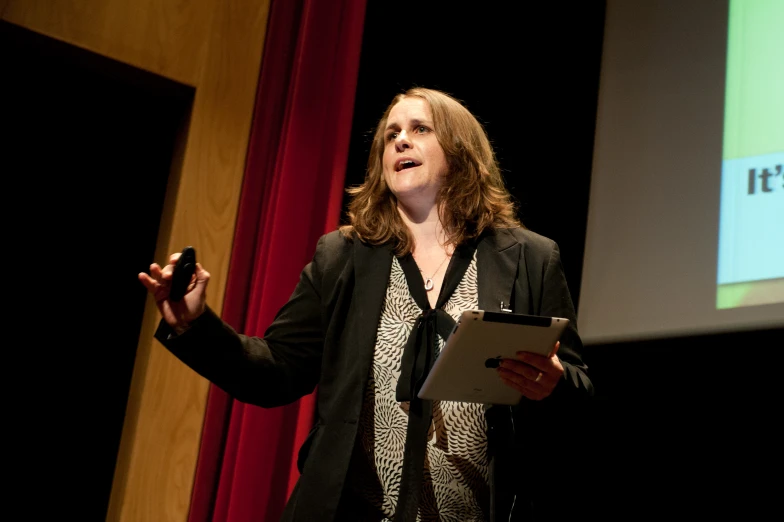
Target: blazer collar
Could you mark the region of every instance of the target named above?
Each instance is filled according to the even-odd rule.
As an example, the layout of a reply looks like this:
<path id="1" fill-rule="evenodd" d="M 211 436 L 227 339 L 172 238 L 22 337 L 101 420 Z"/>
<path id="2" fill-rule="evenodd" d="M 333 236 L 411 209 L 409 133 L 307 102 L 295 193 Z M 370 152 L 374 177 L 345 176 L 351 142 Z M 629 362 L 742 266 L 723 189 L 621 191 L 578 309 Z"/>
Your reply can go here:
<path id="1" fill-rule="evenodd" d="M 357 320 L 353 325 L 357 330 L 354 337 L 359 343 L 361 352 L 367 349 L 372 353 L 373 346 L 389 279 L 394 252 L 392 244 L 373 246 L 354 239 L 355 293 Z M 500 311 L 501 301 L 505 308 L 512 308 L 512 299 L 522 246 L 509 231 L 504 229 L 488 230 L 479 238 L 477 246 L 477 275 L 479 309 L 490 311 Z"/>
<path id="2" fill-rule="evenodd" d="M 505 308 L 512 309 L 512 298 L 521 252 L 521 245 L 514 237 L 510 231 L 503 229 L 496 229 L 488 231 L 481 236 L 477 248 L 477 276 L 479 308 L 486 311 L 500 312 L 502 301 Z"/>
<path id="3" fill-rule="evenodd" d="M 354 260 L 355 280 L 353 300 L 356 306 L 355 311 L 357 320 L 351 326 L 357 330 L 352 334 L 356 340 L 361 353 L 367 351 L 372 352 L 390 275 L 394 251 L 391 243 L 375 247 L 354 238 L 353 256 Z"/>

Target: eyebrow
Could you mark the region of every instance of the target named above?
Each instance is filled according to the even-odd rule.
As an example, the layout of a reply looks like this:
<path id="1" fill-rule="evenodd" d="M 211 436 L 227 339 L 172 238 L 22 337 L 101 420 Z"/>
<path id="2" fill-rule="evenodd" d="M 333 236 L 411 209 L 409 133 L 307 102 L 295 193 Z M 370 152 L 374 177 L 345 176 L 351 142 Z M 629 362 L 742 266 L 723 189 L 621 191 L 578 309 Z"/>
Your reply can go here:
<path id="1" fill-rule="evenodd" d="M 425 125 L 432 126 L 433 124 L 427 120 L 419 119 L 411 119 L 410 123 L 412 127 L 416 127 L 420 125 Z M 387 125 L 385 132 L 391 129 L 400 128 L 400 125 L 394 122 Z"/>

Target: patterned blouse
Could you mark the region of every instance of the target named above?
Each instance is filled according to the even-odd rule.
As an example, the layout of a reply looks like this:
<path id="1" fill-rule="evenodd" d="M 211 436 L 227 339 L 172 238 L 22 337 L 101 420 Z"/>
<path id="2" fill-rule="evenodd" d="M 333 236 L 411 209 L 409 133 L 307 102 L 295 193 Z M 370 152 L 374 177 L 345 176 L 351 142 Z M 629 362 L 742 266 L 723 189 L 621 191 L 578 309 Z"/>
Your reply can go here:
<path id="1" fill-rule="evenodd" d="M 357 496 L 381 513 L 374 520 L 391 521 L 394 514 L 400 483 L 408 417 L 408 402 L 397 403 L 395 395 L 403 350 L 416 318 L 423 313 L 410 294 L 404 273 L 397 259 L 393 258 L 391 273 L 378 329 L 372 370 L 365 393 L 359 427 L 358 444 L 352 464 L 352 488 Z M 487 519 L 489 500 L 486 424 L 483 405 L 457 402 L 435 401 L 433 407 L 433 420 L 428 440 L 420 507 L 417 520 L 424 522 L 432 521 L 479 522 Z M 476 253 L 457 288 L 443 309 L 456 320 L 464 309 L 478 308 L 476 257 Z M 444 341 L 439 336 L 437 350 L 443 349 Z"/>

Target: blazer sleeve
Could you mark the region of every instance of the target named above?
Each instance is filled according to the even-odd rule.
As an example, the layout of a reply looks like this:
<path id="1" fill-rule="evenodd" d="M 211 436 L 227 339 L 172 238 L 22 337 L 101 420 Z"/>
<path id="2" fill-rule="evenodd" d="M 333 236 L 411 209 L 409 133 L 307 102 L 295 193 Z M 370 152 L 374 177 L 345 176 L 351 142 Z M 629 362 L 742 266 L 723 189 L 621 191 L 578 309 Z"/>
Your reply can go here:
<path id="1" fill-rule="evenodd" d="M 168 350 L 188 366 L 238 400 L 263 407 L 273 407 L 290 403 L 313 391 L 319 379 L 324 338 L 321 289 L 323 271 L 330 255 L 325 235 L 319 240 L 313 260 L 302 270 L 298 283 L 289 300 L 278 312 L 263 337 L 241 335 L 209 309 L 192 323 L 189 329 L 178 336 L 162 319 L 155 336 Z"/>
<path id="2" fill-rule="evenodd" d="M 577 324 L 575 311 L 565 276 L 557 243 L 552 242 L 552 249 L 543 270 L 541 296 L 540 315 L 565 318 L 569 319 L 569 324 L 562 334 L 557 355 L 564 368 L 563 380 L 556 387 L 550 398 L 557 400 L 564 395 L 588 397 L 593 396 L 594 392 L 593 384 L 588 376 L 588 368 L 582 358 L 583 345 L 577 330 Z"/>
<path id="3" fill-rule="evenodd" d="M 538 249 L 538 263 L 530 267 L 529 280 L 541 282 L 541 287 L 536 289 L 539 297 L 537 307 L 539 315 L 565 317 L 571 322 L 563 334 L 557 354 L 564 368 L 564 375 L 549 397 L 538 401 L 524 399 L 512 409 L 511 415 L 495 408 L 490 409 L 493 416 L 488 418 L 497 433 L 494 441 L 503 457 L 496 459 L 497 495 L 510 520 L 579 519 L 583 502 L 582 491 L 591 477 L 586 458 L 590 451 L 588 442 L 591 431 L 590 407 L 594 389 L 581 354 L 583 346 L 576 328 L 576 316 L 564 273 L 557 244 L 549 240 L 550 248 Z"/>

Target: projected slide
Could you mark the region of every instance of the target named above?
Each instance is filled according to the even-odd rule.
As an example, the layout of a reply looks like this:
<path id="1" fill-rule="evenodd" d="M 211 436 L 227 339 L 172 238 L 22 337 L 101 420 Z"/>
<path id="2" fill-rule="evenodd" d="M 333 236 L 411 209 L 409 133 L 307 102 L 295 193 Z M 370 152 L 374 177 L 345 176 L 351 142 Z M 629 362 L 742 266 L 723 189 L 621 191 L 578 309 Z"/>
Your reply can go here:
<path id="1" fill-rule="evenodd" d="M 726 83 L 719 233 L 717 294 L 716 307 L 720 309 L 784 302 L 784 29 L 784 0 L 730 0 Z"/>

